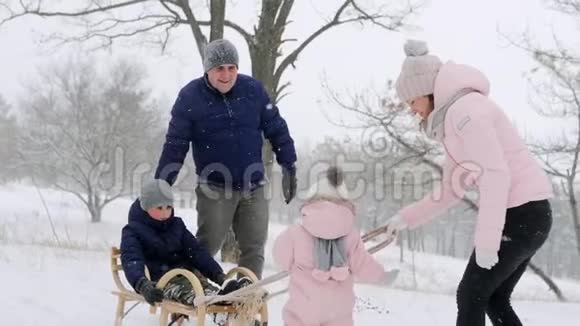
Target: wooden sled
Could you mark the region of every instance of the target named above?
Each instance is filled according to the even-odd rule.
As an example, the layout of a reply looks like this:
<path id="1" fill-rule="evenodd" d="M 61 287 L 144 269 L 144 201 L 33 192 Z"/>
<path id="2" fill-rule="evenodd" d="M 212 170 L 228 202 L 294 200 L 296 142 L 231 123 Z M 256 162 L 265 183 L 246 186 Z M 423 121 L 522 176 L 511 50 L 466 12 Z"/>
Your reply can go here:
<path id="1" fill-rule="evenodd" d="M 181 314 L 189 316 L 191 320 L 196 320 L 198 326 L 204 326 L 206 315 L 210 315 L 216 313 L 227 313 L 229 316 L 234 315 L 238 312 L 233 304 L 220 305 L 210 304 L 211 305 L 202 304 L 196 307 L 186 305 L 170 300 L 165 300 L 155 305 L 150 305 L 150 313 L 155 314 L 159 307 L 160 313 L 159 326 L 167 326 L 169 323 L 169 317 L 173 314 Z M 129 311 L 125 312 L 125 307 L 126 303 L 131 302 L 144 303 L 149 305 L 143 297 L 131 289 L 122 282 L 120 274 L 123 270 L 120 260 L 121 253 L 118 248 L 114 247 L 111 250 L 110 262 L 113 279 L 118 288 L 111 293 L 118 297 L 118 301 L 115 316 L 114 326 L 121 326 L 124 318 Z M 184 269 L 174 269 L 169 271 L 160 278 L 156 286 L 161 289 L 174 277 L 180 275 L 186 277 L 193 287 L 196 297 L 204 296 L 203 288 L 198 278 L 191 271 Z M 226 279 L 234 277 L 237 273 L 247 276 L 253 282 L 257 282 L 258 280 L 255 274 L 249 269 L 242 267 L 235 267 L 226 274 Z M 266 326 L 268 323 L 268 310 L 265 302 L 261 307 L 254 325 Z M 175 323 L 182 326 L 183 317 Z M 149 277 L 148 272 L 146 269 L 146 276 Z"/>

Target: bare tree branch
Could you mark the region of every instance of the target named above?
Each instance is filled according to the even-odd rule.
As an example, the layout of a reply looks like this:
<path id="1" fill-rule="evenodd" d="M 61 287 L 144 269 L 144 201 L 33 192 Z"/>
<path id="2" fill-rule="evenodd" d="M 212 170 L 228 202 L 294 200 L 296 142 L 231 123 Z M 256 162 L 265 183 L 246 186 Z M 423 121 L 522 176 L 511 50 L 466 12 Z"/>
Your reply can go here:
<path id="1" fill-rule="evenodd" d="M 254 36 L 245 30 L 244 28 L 237 24 L 231 21 L 227 20 L 224 21 L 224 26 L 228 27 L 240 34 L 245 40 L 248 44 L 249 45 L 253 44 L 254 42 Z M 211 26 L 211 22 L 209 21 L 198 21 L 199 26 Z"/>
<path id="2" fill-rule="evenodd" d="M 203 61 L 203 50 L 205 46 L 208 42 L 207 39 L 201 30 L 200 26 L 189 4 L 189 0 L 178 0 L 184 13 L 187 18 L 191 30 L 195 39 L 198 51 Z"/>
<path id="3" fill-rule="evenodd" d="M 369 14 L 358 5 L 356 1 L 352 1 L 352 5 L 356 11 L 360 13 L 362 17 L 364 17 L 371 22 L 376 25 L 387 30 L 393 30 L 403 26 L 404 25 L 404 21 L 407 17 L 415 12 L 423 4 L 418 4 L 414 6 L 413 4 L 409 2 L 407 11 L 399 15 L 390 15 L 385 13 L 379 16 L 375 14 L 373 15 Z M 387 19 L 393 23 L 387 25 L 383 23 L 378 20 L 380 18 L 389 18 Z"/>
<path id="4" fill-rule="evenodd" d="M 280 35 L 284 32 L 284 28 L 288 22 L 288 18 L 290 13 L 293 6 L 294 1 L 292 0 L 284 0 L 275 19 L 274 28 L 275 31 L 279 31 Z M 280 39 L 280 37 L 276 38 Z"/>
<path id="5" fill-rule="evenodd" d="M 181 7 L 176 3 L 172 1 L 164 0 L 159 0 L 163 7 L 172 14 L 176 21 L 182 21 L 184 20 L 178 12 L 171 8 L 168 4 L 169 3 L 181 9 Z"/>
<path id="6" fill-rule="evenodd" d="M 160 21 L 145 27 L 137 28 L 129 32 L 118 32 L 111 34 L 107 34 L 107 29 L 102 32 L 91 31 L 79 36 L 64 37 L 57 35 L 53 35 L 48 39 L 59 41 L 58 46 L 75 42 L 84 42 L 96 39 L 102 41 L 100 44 L 92 47 L 93 50 L 112 47 L 114 40 L 130 38 L 135 36 L 141 34 L 155 30 L 166 25 L 165 31 L 176 27 L 176 23 L 172 21 Z"/>
<path id="7" fill-rule="evenodd" d="M 290 94 L 288 93 L 284 93 L 284 90 L 292 84 L 290 82 L 286 82 L 281 86 L 279 88 L 277 93 L 276 91 L 276 96 L 274 99 L 274 103 L 278 103 L 286 96 Z"/>
<path id="8" fill-rule="evenodd" d="M 87 200 L 82 194 L 76 191 L 74 191 L 57 183 L 58 184 L 54 184 L 54 187 L 62 191 L 72 194 L 76 197 L 80 199 L 85 205 L 87 205 L 89 204 Z"/>
<path id="9" fill-rule="evenodd" d="M 554 9 L 560 12 L 570 15 L 580 15 L 580 1 L 576 0 L 551 0 L 553 9 Z"/>
<path id="10" fill-rule="evenodd" d="M 325 24 L 315 31 L 309 36 L 295 49 L 283 59 L 276 69 L 274 75 L 274 80 L 277 84 L 285 70 L 296 61 L 301 52 L 314 40 L 325 32 L 334 27 L 351 22 L 362 21 L 370 21 L 378 25 L 377 20 L 387 18 L 392 18 L 393 16 L 381 12 L 372 14 L 367 13 L 362 11 L 358 5 L 352 0 L 346 0 L 337 10 L 332 20 Z M 394 31 L 402 25 L 404 21 L 415 9 L 411 6 L 409 7 L 414 9 L 409 9 L 404 13 L 400 15 L 388 25 L 382 24 L 380 26 L 390 31 Z M 343 14 L 349 5 L 356 6 L 358 12 L 363 14 L 352 18 L 348 18 L 341 20 Z"/>
<path id="11" fill-rule="evenodd" d="M 117 199 L 122 197 L 124 195 L 123 193 L 119 193 L 119 194 L 106 198 L 103 200 L 102 205 L 103 207 L 113 201 Z"/>
<path id="12" fill-rule="evenodd" d="M 575 48 L 568 46 L 553 31 L 552 36 L 553 44 L 548 50 L 537 41 L 531 41 L 529 34 L 525 34 L 516 42 L 510 37 L 503 35 L 512 46 L 522 49 L 526 53 L 539 65 L 531 71 L 535 76 L 529 79 L 534 88 L 536 98 L 532 98 L 532 104 L 539 99 L 544 102 L 549 109 L 541 109 L 537 111 L 548 118 L 563 118 L 576 124 L 573 133 L 574 139 L 568 139 L 564 135 L 562 143 L 549 145 L 545 144 L 535 145 L 536 152 L 543 163 L 545 171 L 550 175 L 560 178 L 567 183 L 562 188 L 567 198 L 574 228 L 577 251 L 580 253 L 580 212 L 576 198 L 575 182 L 578 171 L 580 154 L 580 55 Z M 551 0 L 547 2 L 555 9 L 576 19 L 580 16 L 580 0 Z M 540 80 L 541 87 L 535 84 L 533 80 Z M 542 106 L 537 104 L 537 108 Z"/>
<path id="13" fill-rule="evenodd" d="M 139 3 L 147 2 L 149 0 L 132 0 L 106 6 L 101 6 L 97 4 L 96 8 L 89 8 L 82 10 L 73 12 L 57 11 L 42 11 L 41 8 L 42 0 L 40 0 L 35 8 L 31 9 L 31 4 L 25 4 L 20 0 L 22 11 L 16 14 L 8 6 L 4 4 L 3 7 L 7 8 L 11 14 L 9 17 L 0 22 L 0 25 L 20 17 L 29 15 L 29 16 L 52 17 L 56 16 L 65 17 L 80 17 L 117 9 L 130 6 Z M 90 3 L 94 5 L 94 2 Z"/>

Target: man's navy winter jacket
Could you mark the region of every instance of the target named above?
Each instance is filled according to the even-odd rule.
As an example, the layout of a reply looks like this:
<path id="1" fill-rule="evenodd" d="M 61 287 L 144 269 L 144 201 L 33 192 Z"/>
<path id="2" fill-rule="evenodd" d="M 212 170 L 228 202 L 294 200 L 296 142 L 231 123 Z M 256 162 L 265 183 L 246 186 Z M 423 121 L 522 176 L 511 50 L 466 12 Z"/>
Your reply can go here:
<path id="1" fill-rule="evenodd" d="M 172 216 L 163 222 L 152 219 L 141 207 L 138 199 L 132 205 L 129 212 L 129 223 L 122 229 L 121 250 L 121 259 L 124 272 L 129 283 L 135 288 L 137 281 L 145 275 L 143 266 L 147 266 L 152 280 L 156 281 L 166 272 L 175 268 L 184 268 L 190 270 L 197 269 L 206 277 L 213 281 L 218 282 L 219 276 L 223 273 L 222 269 L 205 248 L 201 246 L 179 217 Z"/>
<path id="2" fill-rule="evenodd" d="M 264 178 L 264 168 L 262 160 L 262 133 L 271 143 L 278 163 L 288 169 L 292 169 L 296 159 L 294 144 L 285 121 L 280 115 L 277 107 L 271 102 L 265 89 L 259 81 L 249 76 L 238 74 L 237 80 L 233 88 L 227 94 L 222 94 L 210 85 L 206 76 L 193 80 L 181 90 L 171 112 L 171 117 L 163 149 L 154 178 L 161 178 L 172 184 L 175 180 L 191 145 L 197 174 L 200 181 L 221 185 L 231 185 L 236 189 L 245 189 L 261 183 Z"/>

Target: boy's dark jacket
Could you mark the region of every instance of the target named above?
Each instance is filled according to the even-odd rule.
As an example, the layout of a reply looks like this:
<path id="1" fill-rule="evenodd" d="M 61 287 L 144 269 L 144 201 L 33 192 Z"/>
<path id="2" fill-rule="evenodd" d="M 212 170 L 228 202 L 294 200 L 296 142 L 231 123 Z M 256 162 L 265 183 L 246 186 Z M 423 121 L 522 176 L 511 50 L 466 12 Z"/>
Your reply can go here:
<path id="1" fill-rule="evenodd" d="M 219 276 L 223 274 L 223 270 L 204 247 L 200 245 L 195 237 L 187 229 L 181 218 L 173 216 L 163 222 L 152 219 L 141 207 L 138 198 L 132 205 L 129 212 L 129 223 L 122 229 L 121 250 L 121 259 L 124 272 L 129 283 L 135 288 L 138 280 L 145 276 L 144 269 L 145 264 L 149 271 L 152 281 L 156 281 L 166 272 L 175 268 L 184 268 L 190 270 L 197 269 L 205 276 L 214 282 L 218 282 Z"/>

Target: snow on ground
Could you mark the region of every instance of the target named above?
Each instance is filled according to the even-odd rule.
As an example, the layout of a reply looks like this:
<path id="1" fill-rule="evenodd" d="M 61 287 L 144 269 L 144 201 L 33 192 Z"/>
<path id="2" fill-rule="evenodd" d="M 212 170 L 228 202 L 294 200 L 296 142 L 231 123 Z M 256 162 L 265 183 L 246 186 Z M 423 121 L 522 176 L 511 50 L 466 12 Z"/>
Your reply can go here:
<path id="1" fill-rule="evenodd" d="M 114 288 L 109 267 L 108 250 L 113 245 L 118 246 L 121 228 L 125 223 L 130 200 L 125 199 L 115 202 L 105 210 L 102 223 L 92 224 L 82 205 L 70 195 L 45 189 L 40 190 L 48 205 L 60 246 L 56 246 L 56 240 L 36 189 L 21 184 L 0 187 L 0 201 L 4 212 L 0 219 L 0 268 L 3 284 L 0 300 L 0 325 L 77 325 L 81 319 L 86 326 L 112 324 L 116 301 L 110 293 Z M 415 254 L 416 285 L 414 284 L 409 252 L 404 263 L 398 263 L 399 248 L 389 247 L 376 255 L 387 268 L 401 268 L 400 276 L 391 287 L 364 285 L 357 285 L 357 306 L 355 310 L 355 322 L 360 325 L 454 325 L 456 310 L 454 293 L 465 264 L 464 260 L 425 254 Z M 569 280 L 556 280 L 572 303 L 558 303 L 541 280 L 531 273 L 527 273 L 514 292 L 514 305 L 523 320 L 524 325 L 535 326 L 551 324 L 567 326 L 577 325 L 580 318 L 580 282 Z M 140 304 L 127 317 L 124 325 L 157 325 L 157 316 L 150 315 L 146 306 Z M 280 312 L 287 296 L 279 296 L 270 302 L 270 325 L 282 325 Z M 183 216 L 190 229 L 195 230 L 195 211 L 191 209 L 177 209 L 177 214 Z M 274 238 L 285 226 L 272 224 L 267 251 L 269 253 Z M 266 274 L 276 273 L 267 254 Z M 275 285 L 276 289 L 284 287 L 284 283 Z"/>

